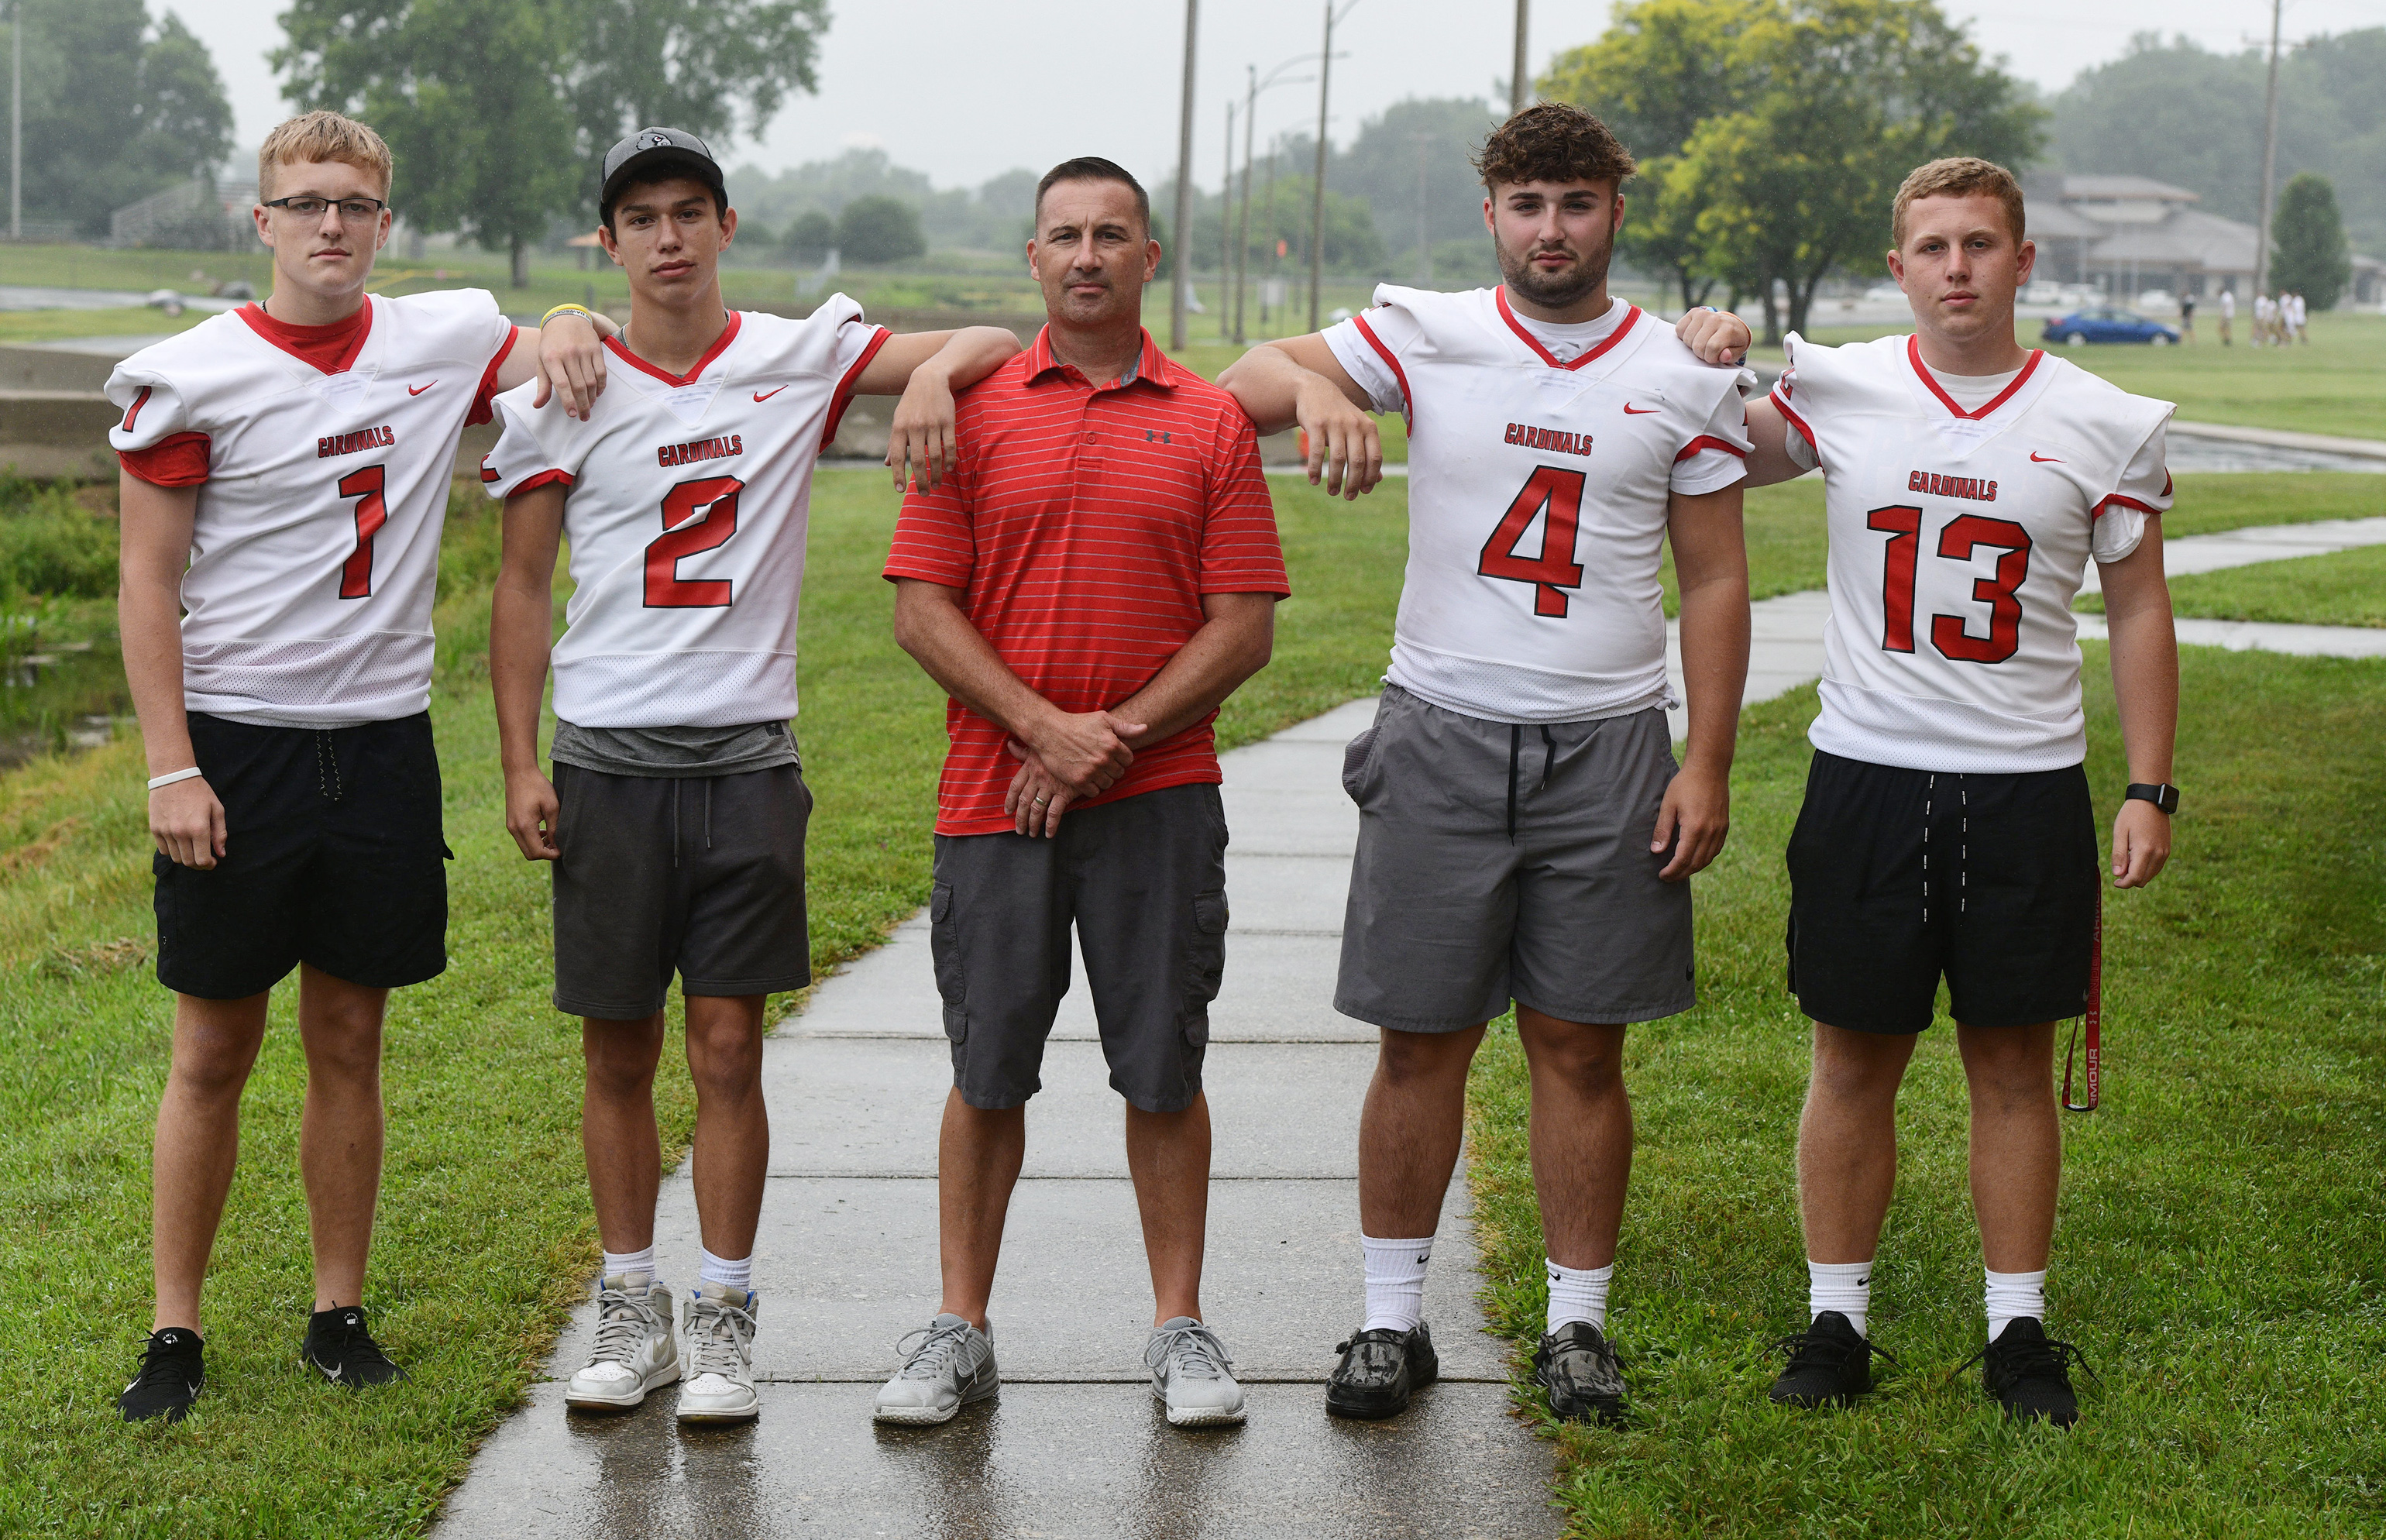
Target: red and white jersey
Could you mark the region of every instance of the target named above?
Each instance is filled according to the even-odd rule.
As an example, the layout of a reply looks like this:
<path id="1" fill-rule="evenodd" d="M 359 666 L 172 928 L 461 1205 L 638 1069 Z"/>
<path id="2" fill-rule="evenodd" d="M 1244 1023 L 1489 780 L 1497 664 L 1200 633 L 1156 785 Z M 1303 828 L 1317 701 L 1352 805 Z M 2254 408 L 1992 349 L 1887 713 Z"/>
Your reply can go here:
<path id="1" fill-rule="evenodd" d="M 2115 562 L 2129 555 L 2172 496 L 2162 448 L 2172 404 L 2130 394 L 2056 357 L 2039 351 L 1991 396 L 1970 406 L 1957 397 L 1965 381 L 1933 375 L 1909 335 L 1829 348 L 1790 334 L 1789 366 L 1771 396 L 1790 424 L 1792 458 L 1820 465 L 1827 484 L 1829 610 L 1820 714 L 1809 731 L 1816 748 L 1871 763 L 1949 772 L 2023 772 L 2080 764 L 2086 747 L 2073 603 L 2091 557 Z"/>
<path id="2" fill-rule="evenodd" d="M 485 421 L 496 370 L 516 335 L 487 291 L 459 289 L 390 299 L 370 295 L 345 356 L 311 362 L 289 339 L 332 328 L 284 328 L 254 306 L 217 316 L 121 361 L 106 389 L 122 417 L 108 437 L 132 474 L 166 485 L 198 485 L 190 566 L 181 586 L 185 707 L 250 723 L 330 728 L 399 718 L 426 710 L 434 654 L 432 620 L 439 544 L 455 455 L 467 422 Z"/>
<path id="3" fill-rule="evenodd" d="M 1703 366 L 1666 325 L 1619 300 L 1599 322 L 1553 328 L 1515 316 L 1502 289 L 1446 294 L 1382 285 L 1370 309 L 1324 333 L 1336 357 L 1380 411 L 1402 411 L 1409 424 L 1409 557 L 1387 680 L 1441 707 L 1496 722 L 1555 722 L 1619 716 L 1668 702 L 1660 572 L 1671 492 L 1711 493 L 1740 481 L 1749 446 L 1737 370 Z"/>
<path id="4" fill-rule="evenodd" d="M 723 727 L 787 719 L 797 712 L 797 638 L 812 473 L 863 369 L 889 334 L 862 321 L 860 305 L 838 294 L 803 320 L 734 311 L 718 341 L 686 376 L 669 375 L 609 338 L 608 387 L 584 420 L 566 417 L 559 398 L 534 411 L 530 386 L 498 397 L 503 436 L 482 470 L 487 491 L 499 499 L 559 482 L 567 487 L 563 527 L 575 589 L 567 607 L 567 629 L 552 653 L 555 714 L 583 728 Z"/>

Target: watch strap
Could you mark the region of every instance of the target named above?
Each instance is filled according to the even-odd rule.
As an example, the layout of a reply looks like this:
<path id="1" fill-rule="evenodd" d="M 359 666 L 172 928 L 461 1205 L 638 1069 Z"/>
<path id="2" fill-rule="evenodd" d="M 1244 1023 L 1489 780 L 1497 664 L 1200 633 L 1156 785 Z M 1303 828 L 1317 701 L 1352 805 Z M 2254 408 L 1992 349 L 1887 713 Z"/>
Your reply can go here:
<path id="1" fill-rule="evenodd" d="M 2175 785 L 2165 783 L 2130 783 L 2125 790 L 2125 799 L 2143 800 L 2152 803 L 2164 814 L 2170 815 L 2176 812 L 2179 798 L 2179 789 Z"/>

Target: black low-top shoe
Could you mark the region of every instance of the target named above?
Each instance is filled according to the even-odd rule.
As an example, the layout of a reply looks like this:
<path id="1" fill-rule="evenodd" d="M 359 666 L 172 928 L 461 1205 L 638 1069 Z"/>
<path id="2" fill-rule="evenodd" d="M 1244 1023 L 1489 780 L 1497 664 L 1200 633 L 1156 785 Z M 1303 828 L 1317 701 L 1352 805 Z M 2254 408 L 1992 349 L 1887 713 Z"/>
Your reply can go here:
<path id="1" fill-rule="evenodd" d="M 1874 1346 L 1841 1311 L 1826 1310 L 1815 1318 L 1806 1331 L 1775 1344 L 1776 1348 L 1789 1353 L 1788 1362 L 1770 1390 L 1770 1399 L 1777 1404 L 1803 1408 L 1845 1407 L 1871 1389 L 1869 1360 L 1875 1353 L 1893 1363 L 1894 1358 Z"/>
<path id="2" fill-rule="evenodd" d="M 368 1331 L 360 1306 L 312 1312 L 301 1351 L 306 1362 L 333 1384 L 353 1389 L 374 1387 L 404 1379 L 404 1371 L 385 1355 Z"/>
<path id="3" fill-rule="evenodd" d="M 1587 1321 L 1572 1321 L 1540 1339 L 1533 1358 L 1536 1379 L 1547 1390 L 1553 1413 L 1563 1421 L 1595 1421 L 1611 1425 L 1622 1422 L 1626 1387 L 1616 1353 L 1596 1326 Z"/>
<path id="4" fill-rule="evenodd" d="M 171 1326 L 148 1335 L 137 1373 L 117 1400 L 125 1421 L 136 1421 L 161 1417 L 173 1423 L 182 1420 L 194 1405 L 204 1383 L 203 1340 L 196 1332 Z"/>
<path id="5" fill-rule="evenodd" d="M 1375 1421 L 1397 1416 L 1407 1409 L 1413 1393 L 1437 1381 L 1439 1368 L 1426 1324 L 1422 1323 L 1406 1333 L 1386 1328 L 1360 1331 L 1336 1347 L 1343 1356 L 1328 1380 L 1327 1409 L 1332 1415 Z"/>
<path id="6" fill-rule="evenodd" d="M 2048 1338 L 2037 1318 L 2016 1318 L 1976 1358 L 1982 1363 L 1984 1386 L 2013 1421 L 2046 1421 L 2059 1428 L 2068 1428 L 2078 1420 L 2078 1401 L 2066 1370 L 2074 1361 L 2086 1368 L 2083 1357 L 2072 1344 Z"/>

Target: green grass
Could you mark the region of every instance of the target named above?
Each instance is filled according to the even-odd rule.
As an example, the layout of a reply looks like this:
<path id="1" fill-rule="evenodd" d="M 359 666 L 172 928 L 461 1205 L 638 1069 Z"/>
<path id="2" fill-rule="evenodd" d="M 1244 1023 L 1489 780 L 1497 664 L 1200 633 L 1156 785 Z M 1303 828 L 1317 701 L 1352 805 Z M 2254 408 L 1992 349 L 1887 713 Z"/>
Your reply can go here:
<path id="1" fill-rule="evenodd" d="M 475 487 L 456 499 L 442 562 L 440 680 L 433 708 L 445 771 L 453 910 L 448 972 L 394 997 L 387 1037 L 388 1161 L 368 1298 L 379 1333 L 414 1374 L 407 1389 L 363 1398 L 330 1395 L 300 1375 L 295 1350 L 310 1289 L 295 1145 L 304 1077 L 285 985 L 245 1108 L 242 1158 L 207 1292 L 210 1386 L 199 1411 L 182 1426 L 126 1429 L 111 1406 L 147 1326 L 148 1133 L 167 1061 L 171 1002 L 146 968 L 152 928 L 138 741 L 130 733 L 80 758 L 44 758 L 0 779 L 0 1290 L 18 1304 L 0 1325 L 0 1358 L 25 1368 L 0 1403 L 0 1534 L 366 1536 L 415 1531 L 535 1373 L 596 1256 L 577 1140 L 578 1026 L 551 1009 L 546 872 L 520 860 L 505 833 L 483 656 L 496 521 Z M 943 747 L 941 695 L 890 642 L 891 590 L 879 578 L 896 501 L 875 474 L 830 473 L 817 482 L 804 618 L 802 753 L 818 802 L 808 842 L 813 953 L 821 969 L 868 946 L 926 897 L 935 778 Z M 1246 742 L 1370 690 L 1382 666 L 1401 561 L 1403 486 L 1354 515 L 1292 483 L 1278 483 L 1278 513 L 1299 593 L 1280 609 L 1276 661 L 1231 702 L 1219 725 L 1224 744 Z M 659 1097 L 669 1144 L 684 1141 L 694 1108 L 684 1069 L 667 1053 Z"/>
<path id="2" fill-rule="evenodd" d="M 2340 1535 L 2386 1528 L 2386 1293 L 2376 1157 L 2386 1130 L 2380 987 L 2386 983 L 2386 855 L 2371 811 L 2386 790 L 2386 665 L 2194 649 L 2187 658 L 2178 780 L 2191 789 L 2170 868 L 2151 890 L 2106 896 L 2107 1081 L 2102 1111 L 2066 1119 L 2067 1176 L 2050 1289 L 2053 1331 L 2081 1343 L 2103 1378 L 2071 1435 L 2004 1427 L 1970 1376 L 1945 1378 L 1979 1344 L 1979 1260 L 1964 1181 L 1965 1110 L 1961 1070 L 1944 1021 L 1923 1040 L 1902 1101 L 1899 1192 L 1877 1269 L 1872 1332 L 1904 1363 L 1856 1410 L 1820 1417 L 1769 1407 L 1770 1340 L 1797 1328 L 1805 1295 L 1791 1165 L 1809 1033 L 1783 983 L 1784 845 L 1803 788 L 1811 688 L 1752 710 L 1742 720 L 1731 845 L 1698 887 L 1702 1005 L 1690 1014 L 1633 1032 L 1628 1051 L 1639 1134 L 1613 1317 L 1638 1408 L 1626 1430 L 1562 1429 L 1559 1495 L 1581 1536 Z M 1523 1344 L 1541 1321 L 1540 1239 L 1526 1159 L 1526 1079 L 1513 1030 L 1500 1031 L 1476 1066 L 1473 1092 L 1475 1181 L 1493 1318 Z M 2089 645 L 2090 772 L 2103 819 L 2126 779 L 2102 645 Z M 1545 1404 L 1520 1391 L 1528 1416 L 1547 1428 Z"/>
<path id="3" fill-rule="evenodd" d="M 2177 615 L 2214 620 L 2373 627 L 2386 627 L 2386 546 L 2367 546 L 2332 554 L 2275 561 L 2169 580 L 2174 611 Z M 2084 595 L 2077 607 L 2087 612 L 2103 612 L 2102 595 Z"/>

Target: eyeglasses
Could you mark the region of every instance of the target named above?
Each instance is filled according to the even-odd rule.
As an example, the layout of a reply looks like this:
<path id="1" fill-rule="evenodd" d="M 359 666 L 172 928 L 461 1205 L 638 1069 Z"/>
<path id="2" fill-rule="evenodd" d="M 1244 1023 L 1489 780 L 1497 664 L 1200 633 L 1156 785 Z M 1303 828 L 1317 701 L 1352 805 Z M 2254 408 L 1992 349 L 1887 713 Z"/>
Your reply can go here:
<path id="1" fill-rule="evenodd" d="M 387 206 L 383 200 L 364 198 L 331 200 L 316 195 L 295 195 L 264 202 L 263 207 L 281 209 L 300 219 L 320 219 L 328 207 L 336 207 L 345 224 L 362 224 L 374 219 Z"/>

